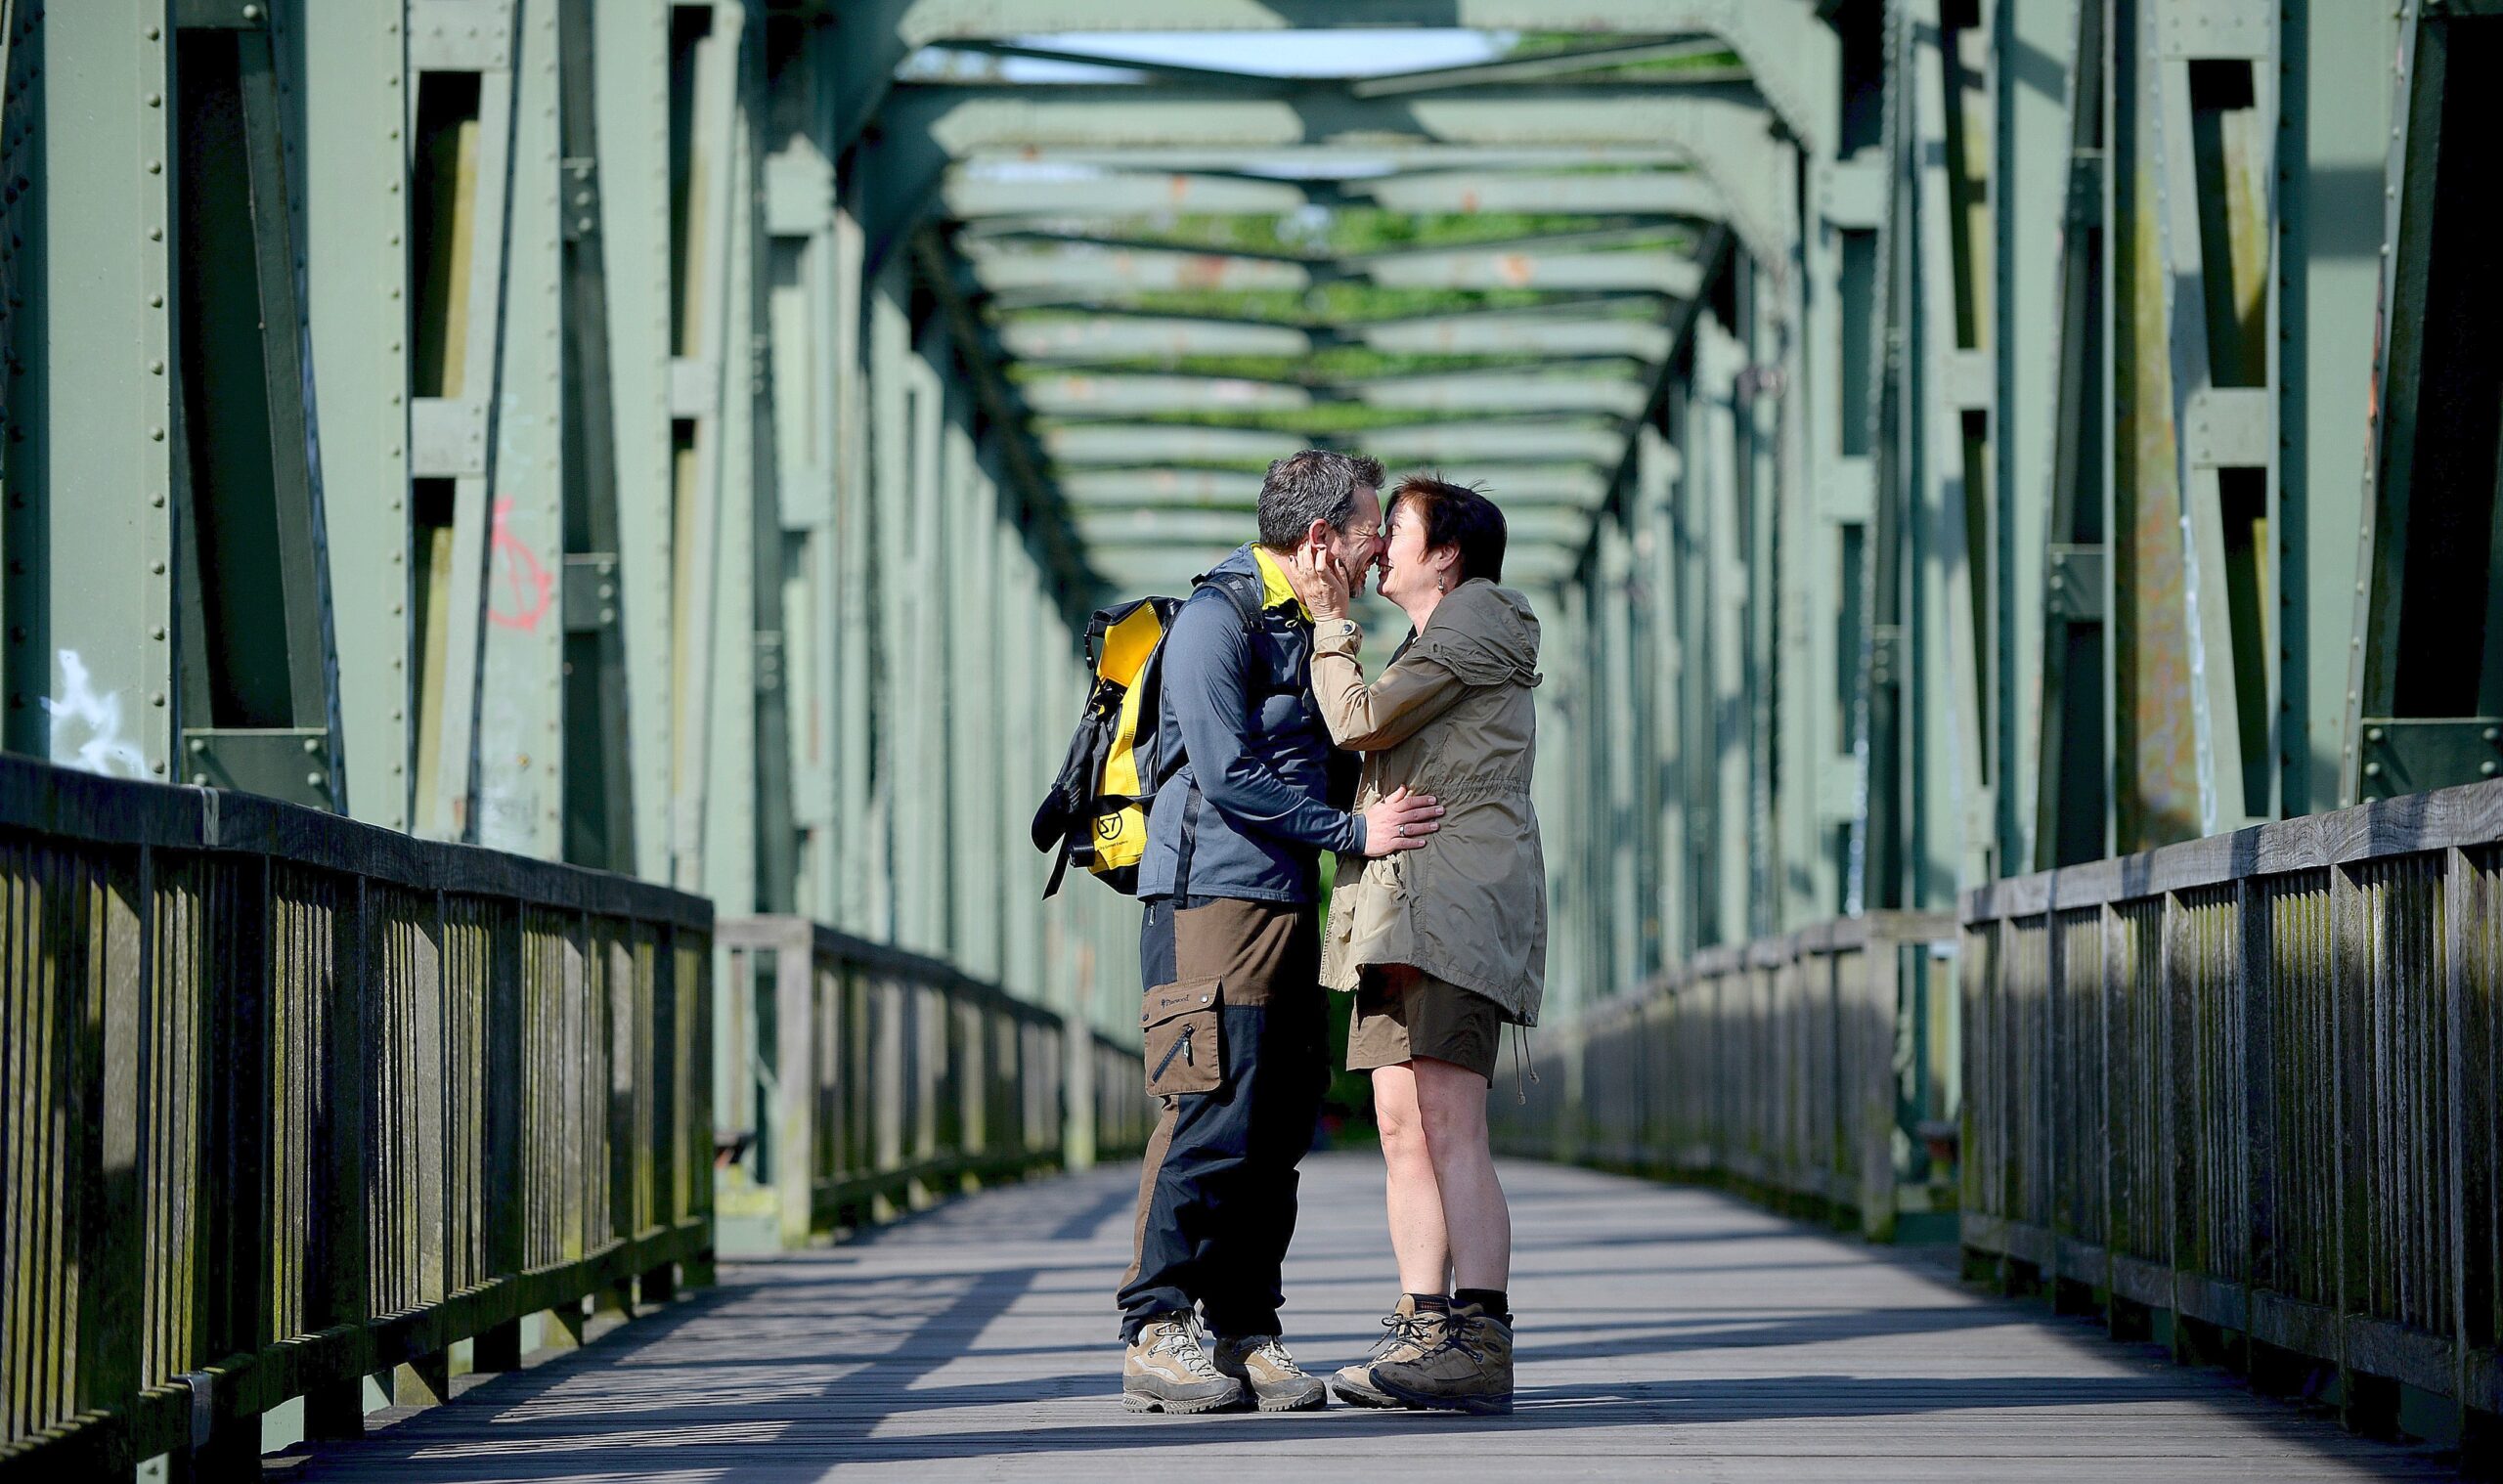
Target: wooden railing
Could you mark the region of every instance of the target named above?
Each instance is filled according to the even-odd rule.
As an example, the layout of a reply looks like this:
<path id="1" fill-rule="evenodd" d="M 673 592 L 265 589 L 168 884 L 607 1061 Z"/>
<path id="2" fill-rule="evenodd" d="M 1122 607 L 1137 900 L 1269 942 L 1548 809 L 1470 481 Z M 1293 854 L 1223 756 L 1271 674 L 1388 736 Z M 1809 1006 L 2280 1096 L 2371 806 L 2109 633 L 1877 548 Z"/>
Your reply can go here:
<path id="1" fill-rule="evenodd" d="M 1941 915 L 1882 913 L 1824 924 L 1773 939 L 1711 949 L 1647 988 L 1549 1034 L 1524 1103 L 1500 1086 L 1491 1106 L 1498 1144 L 1508 1153 L 1589 1162 L 1637 1172 L 1728 1180 L 1778 1203 L 1853 1220 L 1878 1241 L 1893 1237 L 1902 1218 L 1953 1207 L 1952 1150 L 1955 1067 L 1953 920 Z"/>
<path id="2" fill-rule="evenodd" d="M 2296 1357 L 2332 1369 L 2349 1416 L 2396 1407 L 2399 1382 L 2455 1402 L 2472 1432 L 2503 1409 L 2496 1345 L 2503 1316 L 2503 1254 L 2497 1221 L 2498 974 L 2503 972 L 2503 781 L 2398 799 L 1983 887 L 1963 898 L 1967 1140 L 1963 1238 L 1968 1249 L 2021 1285 L 2039 1284 L 2133 1331 L 2171 1331 L 2176 1344 L 2260 1369 Z"/>
<path id="3" fill-rule="evenodd" d="M 741 1089 L 742 1106 L 720 1109 L 725 1144 L 736 1152 L 732 1177 L 769 1195 L 770 1239 L 743 1245 L 799 1245 L 814 1233 L 861 1225 L 975 1183 L 1140 1148 L 1152 1120 L 1135 1054 L 1080 1027 L 1075 1043 L 1062 1018 L 932 959 L 834 932 L 802 917 L 725 918 L 718 929 L 726 963 L 720 1085 Z"/>
<path id="4" fill-rule="evenodd" d="M 619 877 L 409 837 L 251 796 L 109 780 L 0 758 L 0 1395 L 7 1409 L 0 1476 L 43 1480 L 98 1478 L 171 1454 L 207 1475 L 256 1476 L 264 1412 L 301 1396 L 311 1436 L 360 1431 L 368 1376 L 392 1375 L 401 1401 L 442 1400 L 457 1340 L 479 1371 L 518 1365 L 526 1316 L 548 1343 L 580 1338 L 586 1297 L 628 1308 L 707 1276 L 711 1240 L 710 905 L 702 899 Z"/>

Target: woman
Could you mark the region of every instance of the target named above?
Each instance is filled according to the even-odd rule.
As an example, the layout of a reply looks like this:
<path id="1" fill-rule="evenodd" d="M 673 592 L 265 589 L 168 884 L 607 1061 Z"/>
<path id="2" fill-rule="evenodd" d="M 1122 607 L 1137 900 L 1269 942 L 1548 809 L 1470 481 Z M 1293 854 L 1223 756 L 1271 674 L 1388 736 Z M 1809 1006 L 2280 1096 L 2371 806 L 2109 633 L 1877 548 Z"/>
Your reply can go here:
<path id="1" fill-rule="evenodd" d="M 1521 594 L 1499 587 L 1507 534 L 1502 514 L 1481 494 L 1434 479 L 1412 476 L 1393 495 L 1378 590 L 1408 616 L 1414 630 L 1378 680 L 1368 684 L 1356 658 L 1362 632 L 1345 615 L 1354 574 L 1304 561 L 1295 577 L 1316 618 L 1312 687 L 1337 745 L 1366 755 L 1358 807 L 1404 788 L 1441 801 L 1440 830 L 1424 849 L 1364 862 L 1362 876 L 1338 880 L 1325 935 L 1323 982 L 1356 992 L 1348 1069 L 1371 1072 L 1387 1169 L 1386 1207 L 1404 1293 L 1372 1359 L 1339 1372 L 1333 1387 L 1349 1404 L 1505 1414 L 1513 1408 L 1512 1319 L 1506 1295 L 1511 1237 L 1508 1207 L 1492 1162 L 1485 1110 L 1504 1023 L 1534 1024 L 1543 991 L 1547 885 L 1531 798 L 1538 623 Z"/>

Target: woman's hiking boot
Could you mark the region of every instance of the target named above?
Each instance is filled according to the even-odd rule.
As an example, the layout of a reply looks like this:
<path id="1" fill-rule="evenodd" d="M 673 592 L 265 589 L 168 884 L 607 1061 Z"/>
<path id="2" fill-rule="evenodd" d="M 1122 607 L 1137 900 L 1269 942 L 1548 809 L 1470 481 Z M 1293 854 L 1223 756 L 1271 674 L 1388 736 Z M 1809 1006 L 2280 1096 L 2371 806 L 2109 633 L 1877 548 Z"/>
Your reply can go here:
<path id="1" fill-rule="evenodd" d="M 1341 1368 L 1333 1376 L 1330 1388 L 1343 1403 L 1364 1408 L 1396 1408 L 1400 1401 L 1373 1385 L 1372 1368 L 1386 1362 L 1418 1360 L 1437 1346 L 1443 1337 L 1446 1316 L 1443 1310 L 1429 1309 L 1420 1313 L 1412 1296 L 1403 1293 L 1392 1313 L 1381 1321 L 1386 1331 L 1364 1361 Z"/>
<path id="2" fill-rule="evenodd" d="M 1508 1320 L 1488 1315 L 1475 1304 L 1455 1304 L 1451 1312 L 1448 1329 L 1440 1344 L 1416 1360 L 1377 1364 L 1372 1371 L 1372 1384 L 1405 1406 L 1427 1410 L 1458 1411 L 1477 1415 L 1510 1414 L 1514 1397 L 1513 1329 Z"/>
<path id="3" fill-rule="evenodd" d="M 1247 1393 L 1243 1381 L 1220 1371 L 1209 1354 L 1195 1314 L 1178 1309 L 1149 1318 L 1126 1352 L 1123 1374 L 1123 1405 L 1128 1412 L 1201 1414 L 1239 1406 Z"/>
<path id="4" fill-rule="evenodd" d="M 1218 1371 L 1244 1383 L 1261 1412 L 1283 1412 L 1325 1408 L 1328 1402 L 1324 1382 L 1300 1370 L 1276 1335 L 1255 1335 L 1218 1340 L 1213 1359 Z"/>

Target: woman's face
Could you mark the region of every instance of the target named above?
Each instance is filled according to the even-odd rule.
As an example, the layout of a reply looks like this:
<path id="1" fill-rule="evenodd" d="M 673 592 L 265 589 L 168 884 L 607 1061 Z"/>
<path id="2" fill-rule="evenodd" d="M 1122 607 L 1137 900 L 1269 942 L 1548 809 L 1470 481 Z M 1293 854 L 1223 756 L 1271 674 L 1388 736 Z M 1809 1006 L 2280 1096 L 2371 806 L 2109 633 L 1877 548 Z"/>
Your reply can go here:
<path id="1" fill-rule="evenodd" d="M 1425 524 L 1408 500 L 1395 501 L 1388 521 L 1378 592 L 1395 604 L 1405 598 L 1432 590 L 1448 564 L 1448 554 L 1439 564 L 1427 547 Z"/>

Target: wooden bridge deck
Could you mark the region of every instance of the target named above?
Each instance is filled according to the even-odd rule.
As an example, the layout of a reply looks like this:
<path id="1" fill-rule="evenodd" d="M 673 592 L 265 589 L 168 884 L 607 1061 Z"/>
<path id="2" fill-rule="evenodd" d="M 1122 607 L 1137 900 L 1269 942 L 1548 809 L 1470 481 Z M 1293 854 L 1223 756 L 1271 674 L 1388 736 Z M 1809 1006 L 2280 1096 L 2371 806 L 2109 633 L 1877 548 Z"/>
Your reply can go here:
<path id="1" fill-rule="evenodd" d="M 2453 1477 L 2426 1454 L 2359 1439 L 2212 1374 L 2178 1369 L 2087 1328 L 1966 1291 L 1919 1265 L 1788 1224 L 1730 1199 L 1553 1166 L 1507 1166 L 1519 1231 L 1514 1300 L 1522 1317 L 1518 1412 L 1494 1419 L 1361 1412 L 1188 1419 L 1128 1416 L 1118 1407 L 1110 1291 L 1126 1256 L 1131 1172 L 1120 1168 L 981 1195 L 841 1248 L 725 1267 L 719 1288 L 351 1443 L 295 1459 L 277 1476 L 309 1484 L 380 1481 L 643 1484 L 792 1484 L 828 1478 L 1310 1480 L 1453 1473 L 1470 1479 L 2296 1480 Z M 1344 1154 L 1306 1162 L 1303 1228 L 1288 1272 L 1290 1345 L 1307 1366 L 1338 1365 L 1369 1343 L 1391 1290 L 1375 1157 Z"/>

